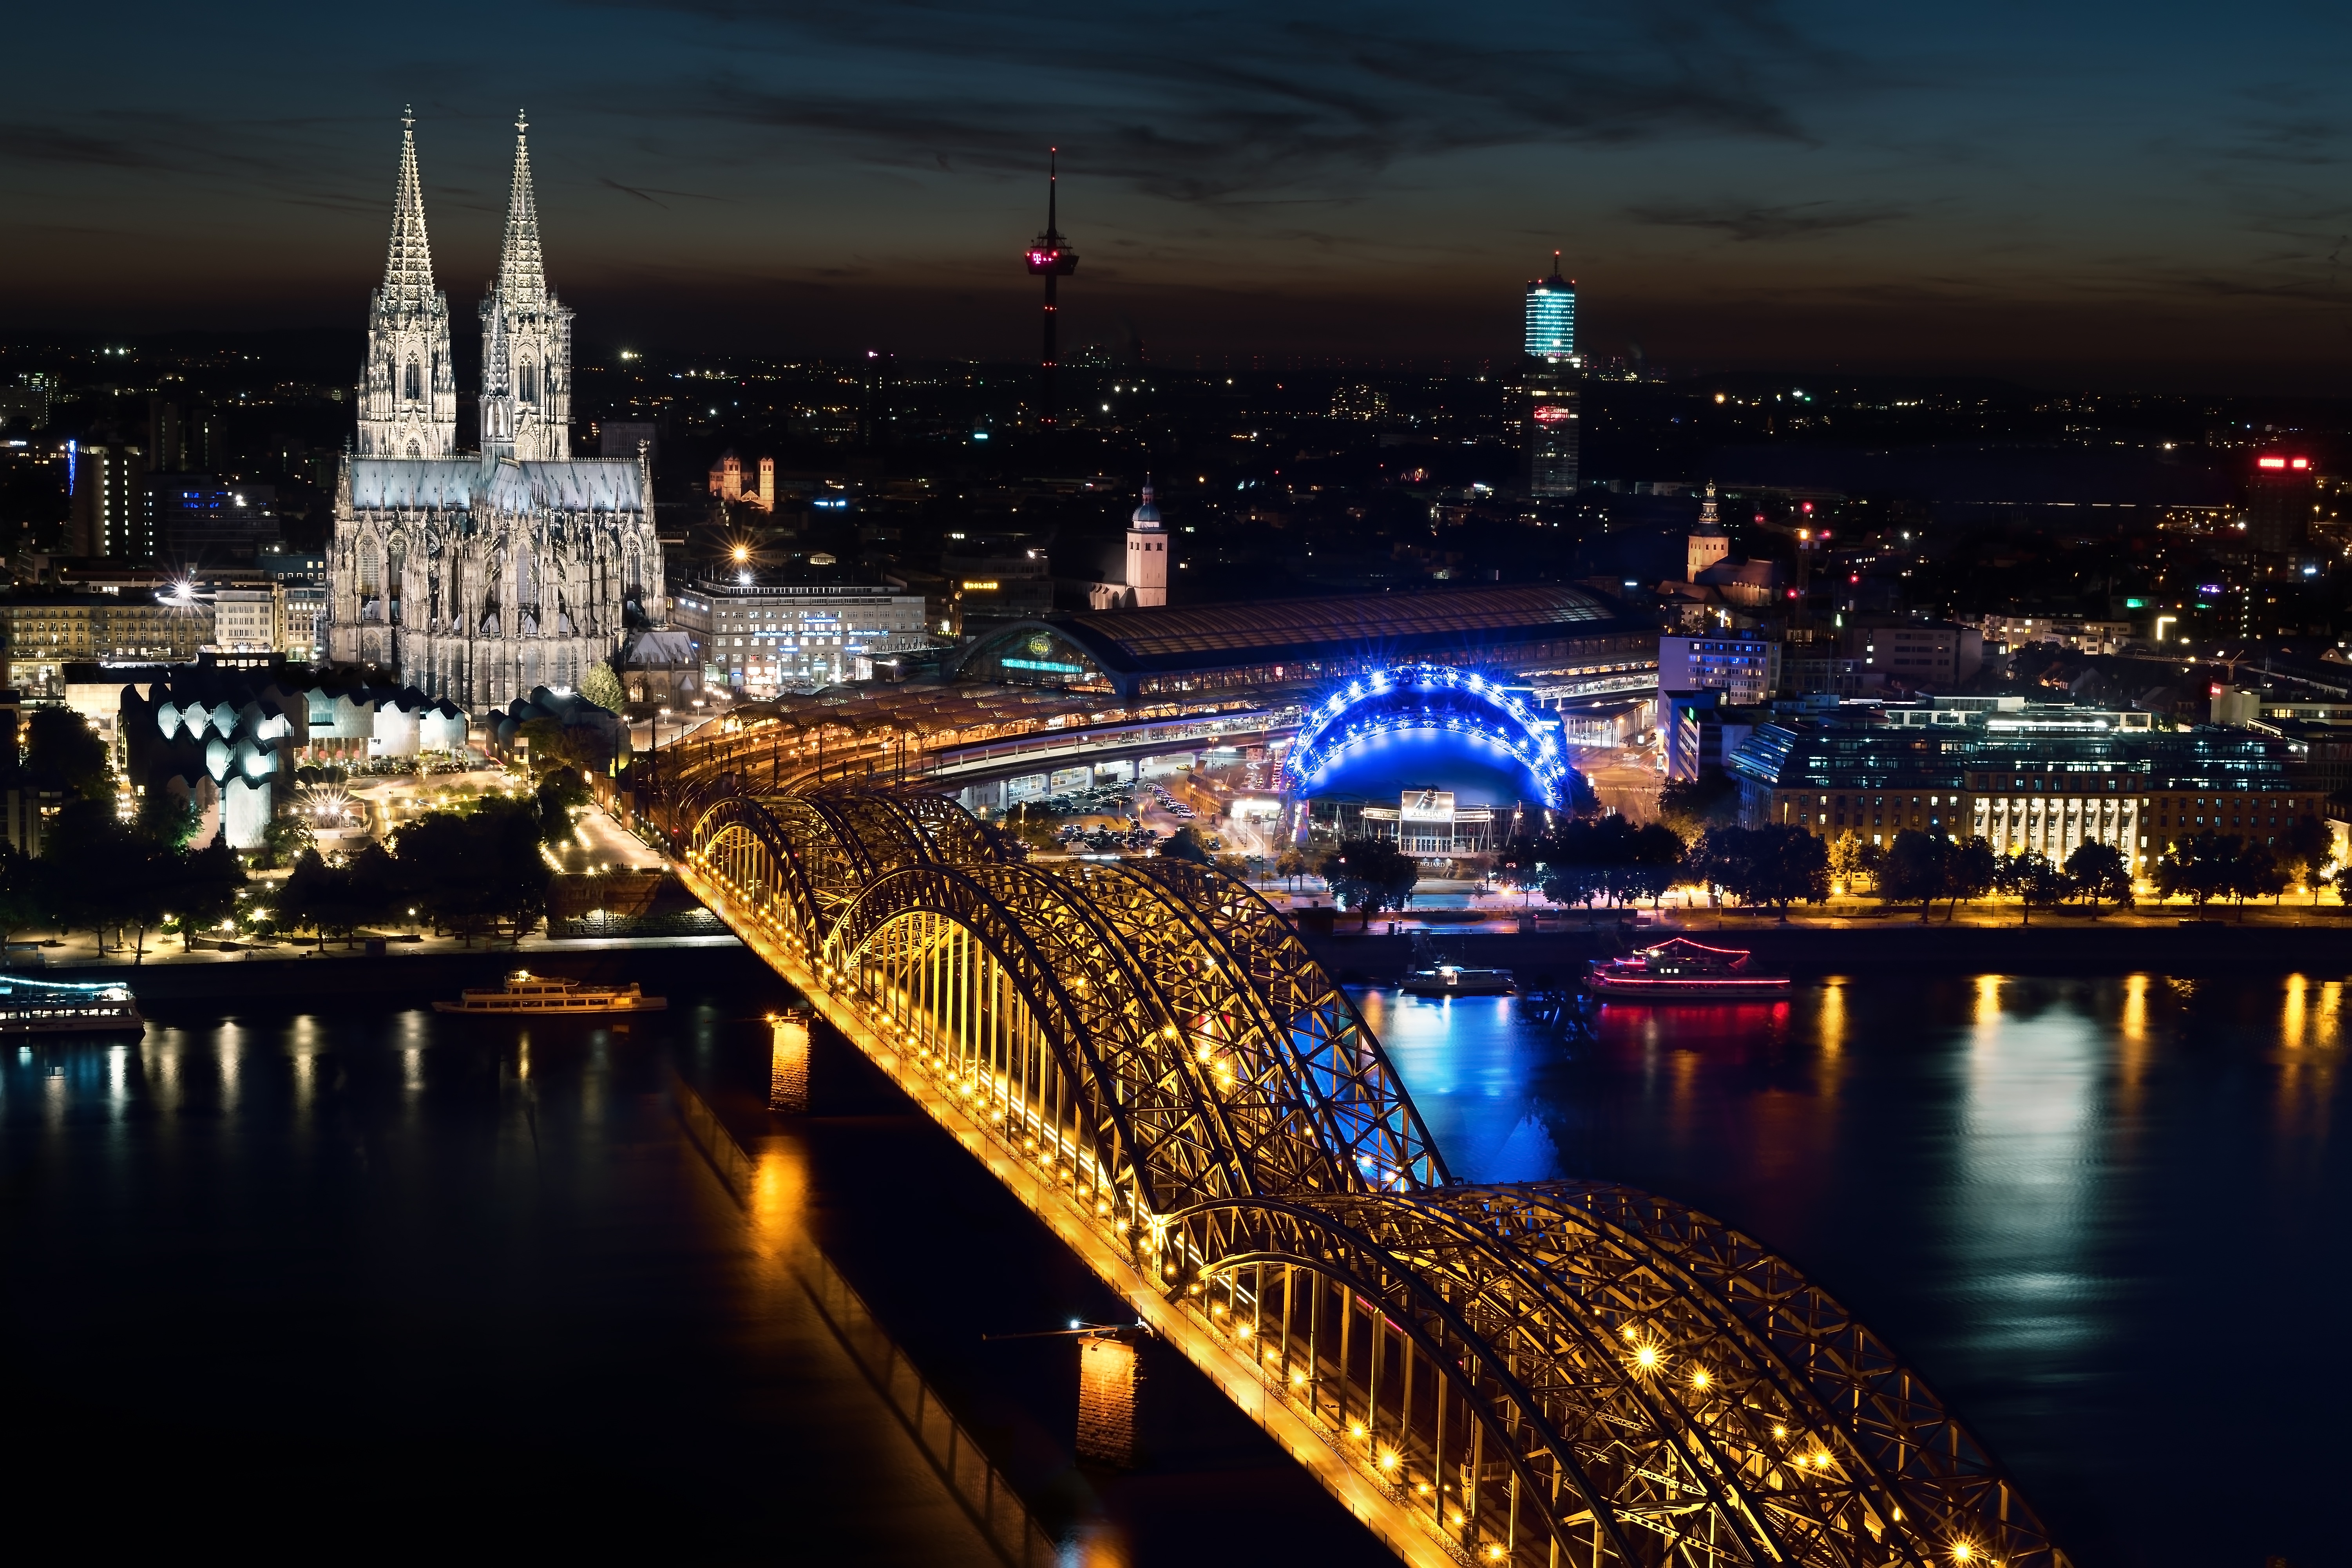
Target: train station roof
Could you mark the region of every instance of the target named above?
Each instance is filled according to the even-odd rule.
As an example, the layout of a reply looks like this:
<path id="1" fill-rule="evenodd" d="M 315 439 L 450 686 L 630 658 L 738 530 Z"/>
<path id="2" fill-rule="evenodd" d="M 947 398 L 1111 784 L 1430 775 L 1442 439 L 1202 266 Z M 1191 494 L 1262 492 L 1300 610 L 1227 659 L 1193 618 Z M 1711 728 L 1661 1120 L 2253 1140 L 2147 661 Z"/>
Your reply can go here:
<path id="1" fill-rule="evenodd" d="M 1651 631 L 1646 622 L 1626 618 L 1619 605 L 1591 590 L 1565 584 L 1522 584 L 1075 613 L 1011 625 L 981 637 L 955 668 L 961 679 L 1108 689 L 1128 698 L 1201 684 L 1210 686 L 1272 684 L 1345 672 L 1374 663 L 1414 660 L 1510 666 L 1534 658 L 1559 657 L 1598 637 Z"/>

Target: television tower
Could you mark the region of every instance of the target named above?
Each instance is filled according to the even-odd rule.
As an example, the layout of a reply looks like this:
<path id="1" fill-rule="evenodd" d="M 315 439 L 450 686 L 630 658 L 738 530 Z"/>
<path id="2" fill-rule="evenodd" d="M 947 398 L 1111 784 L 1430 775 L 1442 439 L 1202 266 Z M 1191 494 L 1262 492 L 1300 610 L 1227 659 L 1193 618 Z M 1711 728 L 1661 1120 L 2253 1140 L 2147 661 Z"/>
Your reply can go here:
<path id="1" fill-rule="evenodd" d="M 1074 273 L 1080 258 L 1067 247 L 1056 226 L 1057 148 L 1050 149 L 1048 224 L 1025 254 L 1028 273 L 1045 279 L 1040 387 L 1040 425 L 1050 429 L 1058 423 L 1055 382 L 1057 367 L 1057 279 Z"/>

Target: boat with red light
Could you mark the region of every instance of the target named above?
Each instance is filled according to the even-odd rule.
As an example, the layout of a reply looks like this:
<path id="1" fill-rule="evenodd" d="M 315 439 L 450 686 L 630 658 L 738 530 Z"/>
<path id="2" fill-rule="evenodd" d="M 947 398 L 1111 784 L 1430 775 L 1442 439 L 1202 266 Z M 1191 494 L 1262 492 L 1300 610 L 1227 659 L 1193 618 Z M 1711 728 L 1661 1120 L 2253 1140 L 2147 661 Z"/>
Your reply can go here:
<path id="1" fill-rule="evenodd" d="M 1611 999 L 1654 1001 L 1771 999 L 1788 994 L 1790 978 L 1751 969 L 1749 951 L 1710 947 L 1684 938 L 1675 938 L 1622 958 L 1592 962 L 1588 977 L 1588 989 L 1595 995 Z"/>

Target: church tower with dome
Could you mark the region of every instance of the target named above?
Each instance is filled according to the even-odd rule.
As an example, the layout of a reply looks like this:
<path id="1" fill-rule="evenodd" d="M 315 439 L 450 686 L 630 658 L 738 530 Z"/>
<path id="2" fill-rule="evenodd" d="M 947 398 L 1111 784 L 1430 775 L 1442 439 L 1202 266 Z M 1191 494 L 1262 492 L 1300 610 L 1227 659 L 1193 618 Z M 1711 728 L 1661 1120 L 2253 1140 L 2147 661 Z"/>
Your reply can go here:
<path id="1" fill-rule="evenodd" d="M 1126 605 L 1130 607 L 1153 607 L 1166 605 L 1169 568 L 1167 548 L 1169 541 L 1155 502 L 1153 487 L 1148 475 L 1141 490 L 1141 504 L 1134 510 L 1127 535 L 1125 583 L 1127 586 Z"/>

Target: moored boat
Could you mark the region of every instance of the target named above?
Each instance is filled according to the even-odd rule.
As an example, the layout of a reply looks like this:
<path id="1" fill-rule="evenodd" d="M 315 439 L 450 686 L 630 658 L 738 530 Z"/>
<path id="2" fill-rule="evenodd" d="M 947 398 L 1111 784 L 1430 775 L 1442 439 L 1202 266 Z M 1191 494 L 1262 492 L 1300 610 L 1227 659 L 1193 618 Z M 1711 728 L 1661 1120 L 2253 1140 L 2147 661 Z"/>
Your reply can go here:
<path id="1" fill-rule="evenodd" d="M 136 1032 L 143 1029 L 144 1020 L 128 986 L 118 983 L 73 983 L 8 974 L 0 976 L 0 1037 L 88 1033 Z"/>
<path id="2" fill-rule="evenodd" d="M 1749 952 L 1716 948 L 1676 937 L 1623 958 L 1591 963 L 1587 987 L 1597 995 L 1615 999 L 1651 1001 L 1686 1000 L 1738 1000 L 1778 997 L 1789 993 L 1790 977 L 1749 969 Z"/>
<path id="3" fill-rule="evenodd" d="M 1507 969 L 1473 967 L 1440 963 L 1409 971 L 1401 986 L 1404 994 L 1420 996 L 1491 995 L 1514 994 L 1516 987 L 1514 974 Z"/>
<path id="4" fill-rule="evenodd" d="M 509 975 L 502 989 L 467 989 L 457 1002 L 435 1001 L 435 1009 L 444 1014 L 486 1016 L 583 1016 L 666 1010 L 667 998 L 645 995 L 635 982 L 623 987 L 593 985 L 575 981 L 517 971 Z"/>

